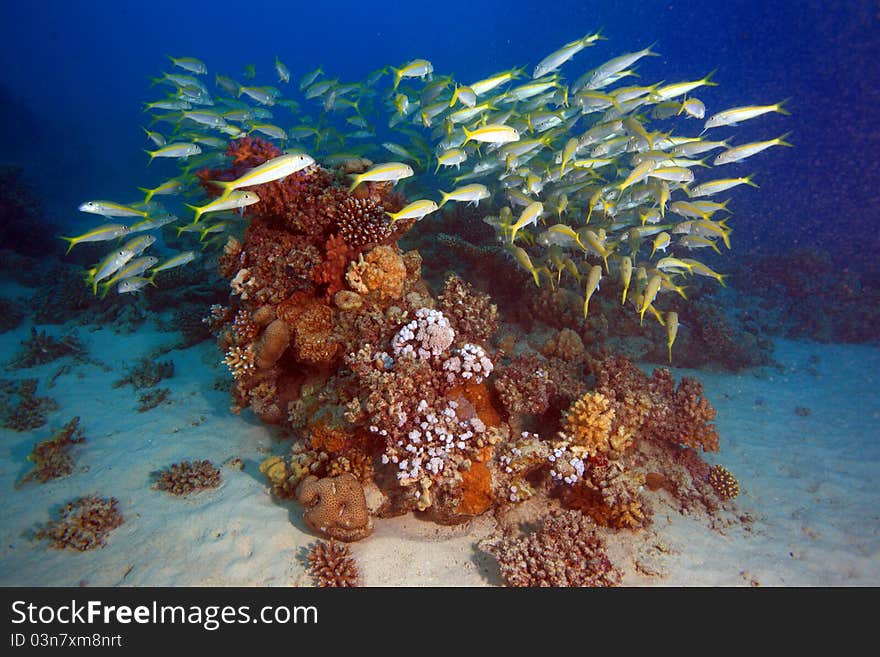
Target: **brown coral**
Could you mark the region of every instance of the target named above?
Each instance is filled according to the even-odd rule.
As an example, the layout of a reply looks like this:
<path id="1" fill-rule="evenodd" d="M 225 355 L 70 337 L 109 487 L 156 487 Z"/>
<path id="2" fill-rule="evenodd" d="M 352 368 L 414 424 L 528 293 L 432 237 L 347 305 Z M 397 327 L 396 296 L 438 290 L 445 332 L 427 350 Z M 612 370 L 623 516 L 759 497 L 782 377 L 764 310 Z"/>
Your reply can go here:
<path id="1" fill-rule="evenodd" d="M 581 337 L 574 331 L 568 328 L 564 328 L 552 338 L 546 342 L 542 349 L 542 353 L 549 358 L 555 357 L 567 361 L 576 361 L 582 358 L 585 352 L 585 348 Z"/>
<path id="2" fill-rule="evenodd" d="M 360 576 L 356 562 L 351 554 L 349 546 L 340 544 L 330 539 L 329 542 L 319 541 L 312 545 L 307 555 L 308 569 L 318 587 L 358 587 Z"/>
<path id="3" fill-rule="evenodd" d="M 58 519 L 51 521 L 36 531 L 35 536 L 38 540 L 49 539 L 56 550 L 68 548 L 84 551 L 105 546 L 108 533 L 123 524 L 123 517 L 118 508 L 119 501 L 114 498 L 105 499 L 93 496 L 79 498 L 67 504 L 60 510 Z"/>
<path id="4" fill-rule="evenodd" d="M 206 489 L 215 488 L 221 484 L 221 473 L 208 459 L 194 462 L 185 461 L 171 465 L 168 469 L 159 471 L 154 488 L 179 496 L 186 495 Z"/>
<path id="5" fill-rule="evenodd" d="M 714 465 L 709 469 L 708 478 L 708 482 L 716 492 L 722 499 L 734 499 L 739 493 L 739 483 L 732 473 L 727 469 L 720 465 Z"/>
<path id="6" fill-rule="evenodd" d="M 549 410 L 553 387 L 545 363 L 535 354 L 528 353 L 516 357 L 509 365 L 499 367 L 496 371 L 494 385 L 499 398 L 509 413 L 523 413 L 533 415 L 541 415 Z"/>
<path id="7" fill-rule="evenodd" d="M 337 209 L 336 221 L 340 236 L 352 247 L 359 247 L 385 242 L 392 234 L 391 223 L 386 214 L 382 203 L 377 199 L 368 197 L 363 199 L 352 196 L 348 196 L 341 201 Z"/>
<path id="8" fill-rule="evenodd" d="M 303 294 L 295 294 L 279 307 L 279 317 L 288 323 L 291 329 L 291 344 L 295 357 L 298 361 L 312 365 L 327 365 L 334 359 L 338 351 L 338 343 L 333 336 L 335 312 L 333 308 L 317 299 Z"/>
<path id="9" fill-rule="evenodd" d="M 277 319 L 268 324 L 255 348 L 255 354 L 254 363 L 258 368 L 265 369 L 271 368 L 280 359 L 290 342 L 290 332 L 287 323 L 281 319 Z"/>
<path id="10" fill-rule="evenodd" d="M 487 294 L 476 292 L 470 284 L 455 274 L 450 274 L 445 281 L 443 289 L 438 297 L 437 307 L 449 320 L 461 342 L 486 343 L 497 331 L 499 319 L 497 306 L 491 302 L 491 297 Z"/>
<path id="11" fill-rule="evenodd" d="M 394 248 L 387 246 L 377 246 L 366 254 L 350 264 L 346 273 L 346 280 L 353 290 L 362 295 L 367 295 L 373 293 L 382 301 L 392 299 L 398 299 L 402 296 L 407 273 L 404 261 Z"/>
<path id="12" fill-rule="evenodd" d="M 360 540 L 372 533 L 372 520 L 367 509 L 366 500 L 362 486 L 352 474 L 343 473 L 333 477 L 318 478 L 311 475 L 302 480 L 297 488 L 297 498 L 306 507 L 303 516 L 305 523 L 313 530 L 325 536 L 347 542 Z"/>
<path id="13" fill-rule="evenodd" d="M 605 553 L 605 544 L 587 517 L 574 510 L 552 512 L 541 529 L 523 538 L 519 538 L 509 535 L 482 543 L 481 546 L 496 558 L 502 577 L 508 586 L 525 587 L 577 587 L 614 586 L 620 583 L 622 575 L 613 565 Z"/>
<path id="14" fill-rule="evenodd" d="M 50 480 L 68 475 L 73 471 L 73 460 L 70 454 L 70 450 L 73 445 L 84 442 L 85 438 L 82 434 L 82 430 L 78 426 L 80 418 L 75 417 L 49 439 L 37 443 L 28 458 L 34 465 L 34 469 L 22 478 L 18 485 L 34 479 L 44 483 Z"/>

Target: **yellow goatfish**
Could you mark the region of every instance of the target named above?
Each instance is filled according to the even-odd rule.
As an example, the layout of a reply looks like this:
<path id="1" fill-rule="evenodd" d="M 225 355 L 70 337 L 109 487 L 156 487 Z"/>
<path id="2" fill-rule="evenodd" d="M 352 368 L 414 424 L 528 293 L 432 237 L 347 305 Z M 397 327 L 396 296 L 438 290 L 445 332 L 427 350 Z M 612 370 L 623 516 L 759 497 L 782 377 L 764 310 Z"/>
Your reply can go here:
<path id="1" fill-rule="evenodd" d="M 466 138 L 462 145 L 466 144 L 470 141 L 475 141 L 487 143 L 506 143 L 518 141 L 520 138 L 520 134 L 515 128 L 501 124 L 488 124 L 471 131 L 466 128 L 462 128 Z"/>
<path id="2" fill-rule="evenodd" d="M 595 291 L 599 289 L 599 285 L 602 275 L 602 267 L 598 265 L 594 265 L 590 270 L 587 279 L 585 293 L 584 312 L 584 316 L 586 319 L 588 312 L 588 305 L 591 298 Z"/>
<path id="3" fill-rule="evenodd" d="M 249 170 L 238 178 L 232 181 L 218 181 L 214 180 L 209 182 L 223 188 L 221 198 L 229 196 L 231 192 L 240 188 L 259 185 L 278 180 L 282 180 L 288 176 L 314 164 L 313 158 L 303 153 L 294 153 L 279 156 L 271 159 L 263 164 Z"/>
<path id="4" fill-rule="evenodd" d="M 661 286 L 662 278 L 657 274 L 653 274 L 649 279 L 643 295 L 641 306 L 639 310 L 640 314 L 640 324 L 642 323 L 644 314 L 648 308 L 654 301 Z"/>
<path id="5" fill-rule="evenodd" d="M 510 244 L 514 242 L 517 232 L 524 227 L 536 223 L 538 219 L 543 212 L 543 203 L 535 201 L 529 204 L 523 211 L 519 218 L 511 227 Z"/>
<path id="6" fill-rule="evenodd" d="M 633 271 L 633 266 L 632 259 L 628 256 L 624 256 L 621 261 L 620 266 L 620 271 L 621 281 L 623 285 L 622 304 L 623 306 L 625 304 L 627 295 L 629 288 Z"/>
<path id="7" fill-rule="evenodd" d="M 242 212 L 245 207 L 252 205 L 260 201 L 260 197 L 254 192 L 238 190 L 229 193 L 227 196 L 215 199 L 201 206 L 185 205 L 196 213 L 193 222 L 197 224 L 203 214 L 211 212 L 217 212 L 232 209 L 240 209 Z"/>
<path id="8" fill-rule="evenodd" d="M 433 67 L 430 61 L 422 59 L 416 59 L 403 66 L 399 69 L 390 67 L 394 75 L 394 82 L 393 89 L 396 91 L 401 80 L 406 77 L 407 78 L 416 77 L 421 78 L 430 77 L 433 71 Z"/>
<path id="9" fill-rule="evenodd" d="M 403 219 L 413 219 L 420 220 L 425 216 L 438 210 L 438 204 L 432 200 L 423 200 L 425 199 L 412 202 L 396 213 L 385 212 L 392 220 L 392 225 L 397 221 Z"/>
<path id="10" fill-rule="evenodd" d="M 665 325 L 667 332 L 667 341 L 669 362 L 672 363 L 672 347 L 677 335 L 679 325 L 677 312 L 671 311 L 666 314 Z"/>
<path id="11" fill-rule="evenodd" d="M 401 179 L 413 176 L 414 172 L 411 166 L 400 162 L 389 162 L 374 166 L 365 172 L 356 175 L 352 184 L 349 190 L 351 192 L 362 182 L 391 182 L 395 183 Z"/>
<path id="12" fill-rule="evenodd" d="M 743 121 L 763 115 L 771 112 L 775 112 L 786 115 L 791 114 L 782 107 L 786 100 L 772 105 L 737 107 L 714 114 L 707 120 L 704 127 L 704 131 L 711 128 L 732 125 L 734 126 Z"/>

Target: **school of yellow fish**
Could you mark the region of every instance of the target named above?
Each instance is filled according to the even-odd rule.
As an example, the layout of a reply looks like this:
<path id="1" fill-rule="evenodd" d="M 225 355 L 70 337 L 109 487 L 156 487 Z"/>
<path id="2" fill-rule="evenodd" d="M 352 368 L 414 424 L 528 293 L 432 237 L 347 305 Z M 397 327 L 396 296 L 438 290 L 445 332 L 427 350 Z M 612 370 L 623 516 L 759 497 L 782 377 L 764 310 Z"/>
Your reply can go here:
<path id="1" fill-rule="evenodd" d="M 176 233 L 197 232 L 200 245 L 223 244 L 228 232 L 240 229 L 240 211 L 260 200 L 257 192 L 244 189 L 286 177 L 315 163 L 332 168 L 351 158 L 367 158 L 377 163 L 351 179 L 351 189 L 364 182 L 409 180 L 410 189 L 432 190 L 389 217 L 389 221 L 426 218 L 450 202 L 477 204 L 489 198 L 498 212 L 484 218 L 512 258 L 530 274 L 535 284 L 577 286 L 583 299 L 584 317 L 603 276 L 617 277 L 623 288 L 621 304 L 629 302 L 642 321 L 647 312 L 666 328 L 670 361 L 678 326 L 677 315 L 654 307 L 659 295 L 671 293 L 684 296 L 688 276 L 709 276 L 724 285 L 725 276 L 687 254 L 698 249 L 730 249 L 730 213 L 723 193 L 742 184 L 757 187 L 751 176 L 714 174 L 712 168 L 739 162 L 774 146 L 791 146 L 784 136 L 739 145 L 717 131 L 771 113 L 788 114 L 782 103 L 728 108 L 710 115 L 696 93 L 715 84 L 711 74 L 689 81 L 635 85 L 636 67 L 657 55 L 651 47 L 619 55 L 595 67 L 577 66 L 573 58 L 606 38 L 594 32 L 569 43 L 539 61 L 530 76 L 525 68 L 511 69 L 471 82 L 434 74 L 433 64 L 423 58 L 373 71 L 364 82 L 347 83 L 328 77 L 320 67 L 291 84 L 291 71 L 276 57 L 270 76 L 300 99 L 286 98 L 278 86 L 255 84 L 256 66 L 248 65 L 239 80 L 216 73 L 211 86 L 206 64 L 193 57 L 170 57 L 172 70 L 152 82 L 168 94 L 145 104 L 149 162 L 159 157 L 179 162 L 180 174 L 152 187 L 139 187 L 145 199 L 130 204 L 99 200 L 84 202 L 79 209 L 119 221 L 130 217 L 134 224 L 105 223 L 81 235 L 62 238 L 71 243 L 117 240 L 175 223 Z M 188 197 L 199 193 L 194 171 L 225 166 L 228 141 L 253 133 L 284 148 L 284 154 L 221 186 L 221 197 L 199 205 L 185 204 L 193 218 L 180 220 L 156 201 L 156 197 Z M 180 252 L 162 262 L 144 253 L 157 239 L 144 233 L 121 244 L 86 273 L 93 291 L 137 292 L 154 280 L 157 273 L 196 260 L 197 251 Z M 565 65 L 584 73 L 569 83 L 559 70 Z M 672 130 L 693 125 L 695 136 L 677 136 Z"/>

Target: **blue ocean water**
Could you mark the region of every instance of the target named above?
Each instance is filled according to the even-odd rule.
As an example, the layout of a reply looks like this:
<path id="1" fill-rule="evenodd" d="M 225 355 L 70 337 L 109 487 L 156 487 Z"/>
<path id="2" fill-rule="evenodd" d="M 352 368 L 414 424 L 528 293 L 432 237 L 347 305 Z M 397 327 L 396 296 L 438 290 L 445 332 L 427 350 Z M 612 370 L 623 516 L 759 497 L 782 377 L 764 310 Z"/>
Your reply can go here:
<path id="1" fill-rule="evenodd" d="M 252 500 L 266 485 L 257 470 L 262 456 L 287 450 L 255 412 L 229 414 L 229 396 L 216 377 L 229 379 L 221 351 L 207 338 L 170 349 L 161 334 L 193 307 L 205 311 L 179 330 L 196 334 L 211 303 L 227 300 L 228 281 L 208 281 L 204 266 L 176 297 L 172 282 L 158 293 L 122 298 L 114 309 L 87 297 L 61 306 L 70 315 L 47 317 L 52 295 L 67 294 L 102 251 L 86 244 L 66 256 L 59 235 L 78 235 L 104 219 L 76 211 L 88 199 L 136 200 L 138 187 L 152 187 L 178 171 L 173 161 L 147 163 L 144 102 L 160 99 L 170 87 L 151 84 L 151 78 L 175 70 L 166 56 L 195 56 L 206 63 L 211 91 L 216 73 L 244 81 L 245 66 L 255 66 L 254 84 L 277 86 L 301 104 L 301 112 L 322 121 L 321 101 L 306 101 L 298 90 L 300 77 L 320 66 L 326 77 L 356 83 L 378 69 L 424 58 L 432 63 L 435 75 L 471 82 L 517 66 L 527 69 L 566 43 L 600 29 L 605 39 L 579 53 L 560 70 L 568 82 L 616 55 L 649 47 L 660 55 L 640 60 L 632 85 L 699 79 L 713 71 L 714 86 L 698 90 L 709 115 L 724 108 L 784 102 L 788 114 L 772 113 L 723 132 L 738 144 L 784 136 L 794 147 L 776 147 L 728 168 L 731 176 L 753 175 L 759 188 L 740 186 L 716 199 L 731 201 L 731 249 L 706 260 L 730 277 L 726 289 L 696 285 L 695 303 L 674 299 L 682 327 L 672 366 L 703 381 L 717 410 L 723 461 L 739 471 L 748 505 L 768 512 L 768 533 L 782 545 L 791 539 L 789 517 L 773 516 L 754 491 L 785 490 L 791 509 L 855 499 L 845 530 L 856 536 L 858 557 L 843 553 L 829 575 L 820 575 L 820 556 L 776 579 L 770 567 L 762 575 L 774 584 L 873 582 L 878 574 L 863 554 L 876 555 L 876 538 L 857 522 L 877 500 L 867 485 L 878 463 L 866 418 L 877 416 L 876 372 L 861 373 L 860 366 L 877 363 L 880 274 L 876 254 L 880 244 L 880 170 L 873 164 L 880 147 L 876 116 L 880 70 L 880 15 L 875 2 L 658 1 L 616 1 L 387 3 L 170 2 L 132 3 L 47 1 L 38 5 L 5 2 L 0 10 L 0 167 L 20 169 L 23 185 L 1 203 L 35 203 L 34 235 L 20 225 L 0 248 L 28 255 L 33 271 L 14 273 L 19 261 L 5 263 L 0 297 L 19 299 L 28 312 L 3 336 L 3 363 L 14 362 L 21 346 L 44 330 L 59 339 L 73 331 L 80 337 L 66 354 L 80 374 L 56 364 L 6 368 L 2 405 L 7 415 L 22 377 L 37 376 L 38 393 L 57 397 L 61 406 L 46 425 L 13 435 L 3 482 L 20 480 L 28 451 L 83 404 L 83 424 L 96 449 L 90 482 L 120 482 L 99 475 L 120 457 L 106 436 L 138 434 L 135 451 L 145 455 L 138 476 L 176 459 L 209 457 L 218 464 L 240 453 L 252 478 L 245 485 L 223 471 L 241 499 Z M 466 265 L 444 251 L 426 219 L 410 246 L 423 254 L 423 274 L 436 289 L 446 268 L 468 271 L 476 288 L 494 295 L 517 350 L 541 351 L 567 320 L 505 285 L 514 279 L 494 268 Z M 185 419 L 141 417 L 127 425 L 114 405 L 137 403 L 108 388 L 141 358 L 161 351 L 176 364 L 170 399 L 191 404 Z M 645 317 L 647 337 L 631 318 L 593 319 L 581 331 L 587 349 L 617 347 L 647 370 L 667 363 L 666 333 Z M 803 436 L 818 460 L 833 452 L 854 466 L 853 481 L 802 482 L 780 447 L 796 451 Z M 65 501 L 66 489 L 56 488 L 38 498 L 19 498 L 5 532 L 45 518 L 48 507 Z M 2 581 L 13 584 L 22 563 L 25 583 L 53 583 L 36 574 L 40 553 L 18 544 L 0 562 Z M 227 582 L 199 569 L 195 583 L 283 583 L 287 573 L 273 569 L 271 555 L 258 551 L 253 563 L 272 574 L 250 580 L 251 571 L 230 573 Z M 95 394 L 78 388 L 79 374 L 103 385 L 112 402 L 89 407 Z M 136 584 L 175 583 L 170 574 L 149 568 L 136 573 Z M 412 196 L 439 196 L 429 172 L 424 182 L 402 187 Z M 81 575 L 109 585 L 123 581 L 98 575 L 102 563 L 95 556 Z M 273 66 L 276 56 L 291 70 L 290 86 L 280 84 Z M 154 434 L 168 439 L 160 462 L 150 461 Z M 125 504 L 148 497 L 147 486 L 132 483 Z M 170 449 L 179 432 L 193 438 L 188 452 Z M 57 557 L 47 572 L 65 582 L 65 561 Z M 269 528 L 277 520 L 271 507 L 253 515 Z M 847 387 L 843 403 L 832 394 L 864 374 L 865 386 Z M 767 475 L 789 467 L 794 487 Z M 679 568 L 669 567 L 670 582 L 691 583 Z M 465 225 L 462 238 L 477 243 L 478 233 Z M 231 443 L 211 441 L 234 426 Z M 528 432 L 542 428 L 527 422 L 509 426 Z M 104 360 L 113 362 L 114 374 L 99 373 Z M 707 583 L 740 583 L 724 574 Z M 805 525 L 828 521 L 819 510 Z M 596 373 L 584 369 L 583 379 L 593 385 Z M 375 141 L 395 137 L 382 127 Z M 382 559 L 363 547 L 364 559 Z M 178 246 L 158 250 L 165 258 Z"/>
<path id="2" fill-rule="evenodd" d="M 880 136 L 871 108 L 875 107 L 880 64 L 876 6 L 872 1 L 772 3 L 751 0 L 724 2 L 615 1 L 503 2 L 448 2 L 428 8 L 414 2 L 387 2 L 379 9 L 365 3 L 307 4 L 213 2 L 209 4 L 165 1 L 121 4 L 109 1 L 71 3 L 49 0 L 38 9 L 27 3 L 4 3 L 2 77 L 5 96 L 0 158 L 24 162 L 27 178 L 46 191 L 44 202 L 53 220 L 62 225 L 83 220 L 73 209 L 86 197 L 126 198 L 143 178 L 142 103 L 152 98 L 147 79 L 169 68 L 165 54 L 196 56 L 209 63 L 211 71 L 237 74 L 251 62 L 267 84 L 275 78 L 271 68 L 276 54 L 291 68 L 295 78 L 319 66 L 342 80 L 358 81 L 377 68 L 423 56 L 458 79 L 478 79 L 499 70 L 536 63 L 541 57 L 581 34 L 600 29 L 609 39 L 564 67 L 570 78 L 613 55 L 653 45 L 662 56 L 641 65 L 646 81 L 695 79 L 716 68 L 717 86 L 707 96 L 716 108 L 744 103 L 767 104 L 787 99 L 792 117 L 771 116 L 759 126 L 744 125 L 743 137 L 770 138 L 791 130 L 795 149 L 777 149 L 765 154 L 759 166 L 740 165 L 746 174 L 756 169 L 764 192 L 737 204 L 738 243 L 773 250 L 813 244 L 869 265 L 876 260 L 863 256 L 880 246 L 874 224 L 878 209 L 879 172 L 860 156 L 878 151 Z"/>

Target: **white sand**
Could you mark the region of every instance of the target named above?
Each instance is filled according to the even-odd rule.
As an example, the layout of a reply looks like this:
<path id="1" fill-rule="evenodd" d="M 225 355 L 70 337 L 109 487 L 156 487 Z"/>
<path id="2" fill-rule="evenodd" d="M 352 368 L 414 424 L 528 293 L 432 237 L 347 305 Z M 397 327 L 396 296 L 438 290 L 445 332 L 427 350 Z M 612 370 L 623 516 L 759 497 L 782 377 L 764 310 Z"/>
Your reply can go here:
<path id="1" fill-rule="evenodd" d="M 137 358 L 158 345 L 173 342 L 176 336 L 148 327 L 129 337 L 102 330 L 78 329 L 92 356 L 113 365 L 112 373 L 92 365 L 76 365 L 49 390 L 45 383 L 62 361 L 27 370 L 7 371 L 3 378 L 40 377 L 39 394 L 53 396 L 61 405 L 44 427 L 26 434 L 0 429 L 0 487 L 4 491 L 0 537 L 0 585 L 310 585 L 302 563 L 303 548 L 316 540 L 303 526 L 297 504 L 274 500 L 256 466 L 267 454 L 287 451 L 274 432 L 247 412 L 238 417 L 228 413 L 228 394 L 211 387 L 226 371 L 212 342 L 168 354 L 175 364 L 175 376 L 158 385 L 171 388 L 171 403 L 138 414 L 136 390 L 111 386 Z M 680 516 L 656 492 L 654 527 L 637 535 L 623 531 L 608 539 L 612 559 L 625 571 L 625 585 L 880 585 L 880 434 L 878 430 L 880 349 L 861 346 L 828 346 L 799 342 L 780 342 L 775 357 L 787 367 L 787 374 L 760 372 L 733 375 L 675 370 L 676 378 L 686 374 L 700 377 L 717 412 L 723 449 L 711 459 L 727 466 L 741 481 L 737 509 L 755 520 L 747 527 L 737 524 L 720 531 L 709 529 L 706 518 Z M 494 520 L 487 515 L 460 527 L 442 527 L 408 516 L 377 522 L 373 536 L 352 546 L 366 584 L 384 586 L 481 586 L 499 584 L 492 559 L 476 549 L 475 542 L 493 532 Z M 25 532 L 50 519 L 50 511 L 80 495 L 118 497 L 126 522 L 111 534 L 105 548 L 81 553 L 29 541 Z M 88 441 L 74 448 L 77 469 L 71 476 L 44 484 L 30 483 L 16 490 L 13 485 L 30 468 L 26 458 L 35 442 L 46 438 L 77 414 Z M 246 463 L 243 471 L 224 466 L 222 487 L 181 499 L 150 488 L 150 473 L 184 459 L 209 459 L 218 466 L 236 456 Z M 8 361 L 30 328 L 27 323 L 0 336 L 0 355 Z M 820 356 L 816 376 L 807 370 L 810 355 Z M 795 415 L 795 406 L 809 407 L 809 417 Z M 63 327 L 45 327 L 55 336 Z"/>

